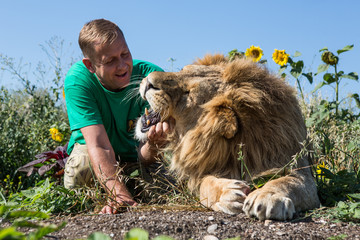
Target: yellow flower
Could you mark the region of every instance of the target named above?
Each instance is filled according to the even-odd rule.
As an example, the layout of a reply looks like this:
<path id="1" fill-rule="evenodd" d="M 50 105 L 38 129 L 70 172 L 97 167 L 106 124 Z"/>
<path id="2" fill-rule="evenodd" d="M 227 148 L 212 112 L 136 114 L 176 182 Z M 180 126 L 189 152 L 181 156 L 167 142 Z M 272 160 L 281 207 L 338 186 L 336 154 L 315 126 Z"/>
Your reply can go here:
<path id="1" fill-rule="evenodd" d="M 316 171 L 318 175 L 319 175 L 323 174 L 324 170 L 323 172 L 323 168 L 326 169 L 328 169 L 328 167 L 326 167 L 324 162 L 322 162 L 322 163 L 317 165 L 317 167 Z"/>
<path id="2" fill-rule="evenodd" d="M 52 134 L 55 134 L 59 132 L 57 128 L 53 128 L 49 129 L 50 133 L 50 134 L 54 135 Z"/>
<path id="3" fill-rule="evenodd" d="M 52 134 L 52 139 L 58 142 L 61 142 L 63 140 L 64 136 L 62 133 L 61 134 L 57 128 L 52 128 L 50 129 L 49 129 L 51 136 Z"/>
<path id="4" fill-rule="evenodd" d="M 64 87 L 62 93 L 64 100 L 65 98 L 65 94 Z"/>
<path id="5" fill-rule="evenodd" d="M 275 49 L 273 55 L 272 54 L 272 59 L 273 59 L 275 63 L 281 66 L 283 66 L 287 64 L 288 60 L 289 54 L 287 54 L 286 55 L 285 50 L 279 50 Z"/>
<path id="6" fill-rule="evenodd" d="M 261 58 L 263 56 L 263 52 L 261 48 L 260 47 L 256 47 L 252 45 L 250 48 L 246 49 L 245 55 L 247 58 L 251 58 L 254 62 L 258 62 Z"/>

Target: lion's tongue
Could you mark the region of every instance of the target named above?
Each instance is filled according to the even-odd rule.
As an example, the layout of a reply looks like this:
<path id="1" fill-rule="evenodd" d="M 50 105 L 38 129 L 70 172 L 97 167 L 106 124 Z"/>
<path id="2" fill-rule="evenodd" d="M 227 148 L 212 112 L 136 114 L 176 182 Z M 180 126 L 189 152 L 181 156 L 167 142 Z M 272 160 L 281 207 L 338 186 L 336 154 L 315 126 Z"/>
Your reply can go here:
<path id="1" fill-rule="evenodd" d="M 142 124 L 141 132 L 145 133 L 146 132 L 148 131 L 150 127 L 160 122 L 161 118 L 160 114 L 151 110 L 149 111 L 146 110 L 144 115 L 141 116 L 141 120 Z"/>

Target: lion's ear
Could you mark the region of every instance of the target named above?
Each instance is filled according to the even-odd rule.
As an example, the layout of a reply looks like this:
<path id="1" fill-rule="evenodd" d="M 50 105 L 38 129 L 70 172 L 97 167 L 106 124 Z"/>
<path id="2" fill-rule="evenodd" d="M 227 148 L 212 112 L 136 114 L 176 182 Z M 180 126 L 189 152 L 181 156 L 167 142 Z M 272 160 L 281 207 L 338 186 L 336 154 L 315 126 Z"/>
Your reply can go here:
<path id="1" fill-rule="evenodd" d="M 215 98 L 203 106 L 205 109 L 206 114 L 201 121 L 206 123 L 211 129 L 212 133 L 217 133 L 223 136 L 228 139 L 233 138 L 238 131 L 239 125 L 237 116 L 230 104 L 231 102 L 226 99 L 219 99 Z"/>
<path id="2" fill-rule="evenodd" d="M 218 115 L 220 124 L 219 129 L 220 127 L 220 131 L 225 138 L 230 139 L 234 137 L 238 130 L 238 122 L 235 114 L 233 110 L 229 107 L 221 107 L 220 106 Z"/>

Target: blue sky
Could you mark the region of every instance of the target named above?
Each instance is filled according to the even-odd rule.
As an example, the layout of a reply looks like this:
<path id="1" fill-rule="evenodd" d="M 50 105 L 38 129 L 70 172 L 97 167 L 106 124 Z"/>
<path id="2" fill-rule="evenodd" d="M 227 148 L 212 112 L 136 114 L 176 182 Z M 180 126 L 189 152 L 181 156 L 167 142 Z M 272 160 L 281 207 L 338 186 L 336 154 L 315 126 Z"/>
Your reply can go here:
<path id="1" fill-rule="evenodd" d="M 95 18 L 106 18 L 118 24 L 124 33 L 134 58 L 150 61 L 167 70 L 177 70 L 208 53 L 226 53 L 233 49 L 244 51 L 252 45 L 259 46 L 263 49 L 269 68 L 275 71 L 277 67 L 270 57 L 275 49 L 284 49 L 291 55 L 298 51 L 303 54 L 298 58 L 304 60 L 306 70 L 315 72 L 320 62 L 319 48 L 327 47 L 333 52 L 347 45 L 354 44 L 354 50 L 341 54 L 339 69 L 345 72 L 360 72 L 360 64 L 358 59 L 360 55 L 360 1 L 314 0 L 291 1 L 287 0 L 267 0 L 251 1 L 235 0 L 213 1 L 192 0 L 172 1 L 166 0 L 152 1 L 144 0 L 122 1 L 64 0 L 60 1 L 40 0 L 26 1 L 1 1 L 0 27 L 1 31 L 0 46 L 0 53 L 20 61 L 34 65 L 40 61 L 47 61 L 46 55 L 40 46 L 56 36 L 64 40 L 66 46 L 63 55 L 80 59 L 81 54 L 77 44 L 78 34 L 84 23 Z M 344 91 L 360 93 L 360 83 L 344 80 L 342 84 Z M 14 87 L 17 83 L 7 77 L 5 73 L 0 73 L 0 85 Z M 331 94 L 331 90 L 324 89 L 325 94 Z M 168 59 L 176 59 L 172 66 Z M 306 89 L 315 88 L 304 83 Z"/>

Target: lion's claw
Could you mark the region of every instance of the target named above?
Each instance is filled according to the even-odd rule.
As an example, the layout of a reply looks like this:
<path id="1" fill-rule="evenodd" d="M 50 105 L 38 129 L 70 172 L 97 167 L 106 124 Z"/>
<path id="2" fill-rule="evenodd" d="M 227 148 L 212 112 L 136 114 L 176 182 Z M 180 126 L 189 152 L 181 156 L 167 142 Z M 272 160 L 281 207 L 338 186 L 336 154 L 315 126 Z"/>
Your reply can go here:
<path id="1" fill-rule="evenodd" d="M 295 212 L 295 208 L 292 200 L 289 198 L 278 193 L 269 192 L 264 189 L 259 189 L 250 194 L 245 200 L 243 207 L 243 211 L 249 216 L 254 216 L 261 220 L 269 219 L 278 220 L 283 220 L 292 219 Z"/>
<path id="2" fill-rule="evenodd" d="M 250 191 L 250 189 L 246 183 L 241 181 L 229 179 L 219 178 L 212 178 L 210 184 L 207 186 L 212 187 L 208 191 L 204 191 L 206 189 L 203 189 L 203 203 L 207 206 L 211 208 L 216 211 L 221 211 L 230 214 L 237 214 L 241 212 L 243 207 L 243 203 L 247 195 Z M 214 187 L 218 188 L 218 192 L 220 193 L 216 199 L 212 199 L 211 195 L 213 192 Z M 205 192 L 210 193 L 210 195 L 205 196 Z"/>

